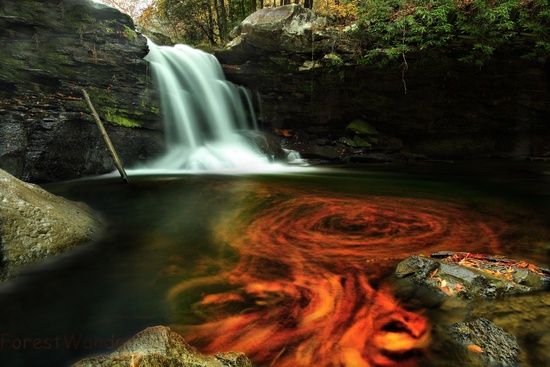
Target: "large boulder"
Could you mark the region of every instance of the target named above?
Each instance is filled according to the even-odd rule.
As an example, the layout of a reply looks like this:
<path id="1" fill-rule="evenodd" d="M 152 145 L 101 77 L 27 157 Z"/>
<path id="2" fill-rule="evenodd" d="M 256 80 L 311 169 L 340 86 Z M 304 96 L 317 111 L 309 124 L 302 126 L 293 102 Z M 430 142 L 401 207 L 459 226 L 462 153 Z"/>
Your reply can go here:
<path id="1" fill-rule="evenodd" d="M 0 5 L 0 133 L 0 168 L 27 182 L 47 182 L 63 180 L 113 171 L 114 167 L 84 99 L 82 89 L 87 91 L 125 165 L 157 155 L 162 151 L 164 143 L 157 98 L 148 75 L 148 65 L 142 58 L 149 52 L 146 38 L 135 31 L 131 18 L 117 10 L 88 0 L 1 0 Z"/>
<path id="2" fill-rule="evenodd" d="M 73 202 L 54 195 L 35 185 L 23 182 L 0 169 L 0 242 L 1 246 L 0 259 L 0 281 L 14 276 L 19 268 L 59 254 L 96 238 L 101 231 L 101 224 L 89 207 L 82 203 Z"/>
<path id="3" fill-rule="evenodd" d="M 223 55 L 230 55 L 231 62 L 239 63 L 261 55 L 281 52 L 298 53 L 311 53 L 315 27 L 322 26 L 326 23 L 325 18 L 318 16 L 312 11 L 296 4 L 292 4 L 273 8 L 264 8 L 255 12 L 242 21 L 230 34 L 234 38 L 227 46 L 227 51 L 218 53 L 217 57 L 223 59 Z"/>
<path id="4" fill-rule="evenodd" d="M 98 356 L 85 359 L 76 363 L 71 367 L 134 367 L 145 366 L 150 367 L 187 366 L 218 367 L 253 367 L 250 361 L 243 353 L 235 352 L 219 353 L 214 356 L 206 356 L 201 354 L 194 348 L 185 342 L 181 336 L 171 331 L 168 327 L 157 326 L 145 329 L 136 335 L 110 355 Z"/>

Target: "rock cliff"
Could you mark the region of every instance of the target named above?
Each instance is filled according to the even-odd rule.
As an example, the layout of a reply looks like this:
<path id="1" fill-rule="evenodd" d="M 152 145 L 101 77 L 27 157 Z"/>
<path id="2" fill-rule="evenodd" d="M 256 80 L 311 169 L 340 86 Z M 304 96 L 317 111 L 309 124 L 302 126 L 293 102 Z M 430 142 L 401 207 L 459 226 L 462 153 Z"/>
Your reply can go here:
<path id="1" fill-rule="evenodd" d="M 0 167 L 24 180 L 38 182 L 54 181 L 113 171 L 114 166 L 82 96 L 82 88 L 86 89 L 102 118 L 107 124 L 107 129 L 123 162 L 127 165 L 157 154 L 162 149 L 163 140 L 158 121 L 158 105 L 148 77 L 147 65 L 143 58 L 148 52 L 146 39 L 135 31 L 131 18 L 117 10 L 86 0 L 3 0 L 0 4 L 0 106 Z"/>
<path id="2" fill-rule="evenodd" d="M 530 157 L 550 156 L 550 126 L 546 123 L 550 117 L 549 95 L 550 91 L 550 73 L 548 65 L 522 59 L 515 52 L 513 44 L 508 51 L 498 53 L 481 68 L 458 61 L 459 53 L 472 45 L 455 43 L 444 49 L 417 54 L 407 54 L 405 59 L 384 67 L 356 64 L 359 45 L 353 44 L 343 30 L 327 27 L 311 12 L 296 5 L 290 5 L 281 8 L 265 9 L 247 18 L 233 33 L 236 38 L 223 50 L 216 54 L 225 67 L 228 79 L 255 91 L 260 121 L 264 128 L 280 133 L 287 147 L 297 150 L 307 157 L 319 157 L 338 160 L 382 160 L 394 158 L 424 157 L 442 159 L 494 157 L 524 159 Z M 347 127 L 358 119 L 376 129 L 378 142 L 362 143 L 365 139 Z"/>

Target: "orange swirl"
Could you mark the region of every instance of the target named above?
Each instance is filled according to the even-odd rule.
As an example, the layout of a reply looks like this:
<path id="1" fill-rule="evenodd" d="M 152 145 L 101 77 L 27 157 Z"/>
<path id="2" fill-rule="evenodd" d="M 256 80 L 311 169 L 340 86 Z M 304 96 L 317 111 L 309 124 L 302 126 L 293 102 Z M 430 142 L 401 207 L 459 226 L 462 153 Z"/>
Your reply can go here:
<path id="1" fill-rule="evenodd" d="M 222 221 L 216 231 L 220 243 L 227 243 L 239 252 L 239 260 L 234 268 L 216 276 L 184 282 L 175 286 L 169 294 L 169 300 L 177 309 L 179 304 L 200 294 L 191 307 L 195 315 L 202 318 L 198 324 L 173 326 L 204 353 L 226 350 L 244 351 L 256 364 L 267 366 L 348 366 L 353 367 L 376 366 L 416 366 L 416 353 L 428 344 L 430 326 L 423 316 L 406 310 L 394 300 L 389 289 L 376 289 L 372 284 L 378 273 L 378 265 L 367 261 L 374 259 L 405 257 L 409 254 L 439 250 L 456 250 L 497 251 L 499 246 L 498 236 L 486 219 L 457 204 L 420 199 L 375 196 L 327 195 L 270 188 L 244 193 L 238 209 Z"/>

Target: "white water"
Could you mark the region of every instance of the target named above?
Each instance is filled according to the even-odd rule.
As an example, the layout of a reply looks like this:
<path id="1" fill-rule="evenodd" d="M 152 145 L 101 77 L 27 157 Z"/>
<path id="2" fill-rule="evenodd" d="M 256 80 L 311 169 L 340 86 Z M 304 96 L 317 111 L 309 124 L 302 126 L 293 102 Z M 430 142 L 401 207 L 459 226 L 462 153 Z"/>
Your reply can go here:
<path id="1" fill-rule="evenodd" d="M 231 83 L 226 80 L 221 67 L 216 58 L 212 55 L 185 45 L 177 45 L 173 47 L 159 46 L 149 41 L 150 52 L 145 59 L 149 61 L 153 71 L 153 76 L 161 97 L 161 105 L 167 142 L 167 151 L 164 156 L 150 163 L 138 171 L 159 171 L 170 172 L 179 171 L 270 170 L 269 159 L 254 150 L 237 131 L 255 127 L 256 121 L 250 100 L 246 90 Z"/>

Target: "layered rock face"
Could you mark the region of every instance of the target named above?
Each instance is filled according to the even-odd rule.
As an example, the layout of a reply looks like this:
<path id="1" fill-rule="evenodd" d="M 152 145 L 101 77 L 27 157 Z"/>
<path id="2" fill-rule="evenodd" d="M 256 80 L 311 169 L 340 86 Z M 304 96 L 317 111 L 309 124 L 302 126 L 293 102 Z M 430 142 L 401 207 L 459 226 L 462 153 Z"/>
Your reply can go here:
<path id="1" fill-rule="evenodd" d="M 406 55 L 406 64 L 401 60 L 392 65 L 383 67 L 352 64 L 353 54 L 358 48 L 345 34 L 322 26 L 322 21 L 308 10 L 294 5 L 280 8 L 265 9 L 250 16 L 234 31 L 235 38 L 226 49 L 216 54 L 225 67 L 228 79 L 255 91 L 261 124 L 267 129 L 283 131 L 285 144 L 309 157 L 320 157 L 339 160 L 359 159 L 376 159 L 377 153 L 396 156 L 400 152 L 410 152 L 404 157 L 419 156 L 448 159 L 489 157 L 524 158 L 535 156 L 550 156 L 550 126 L 546 123 L 550 117 L 549 95 L 550 89 L 550 74 L 548 66 L 525 60 L 514 54 L 513 45 L 509 54 L 498 54 L 482 68 L 457 61 L 461 51 L 472 47 L 467 44 L 451 44 L 448 49 L 419 55 Z M 349 143 L 363 138 L 346 128 L 357 119 L 375 128 L 379 134 L 377 144 Z"/>
<path id="2" fill-rule="evenodd" d="M 113 164 L 82 95 L 82 88 L 86 89 L 102 118 L 107 124 L 107 130 L 123 162 L 128 165 L 155 155 L 162 150 L 163 140 L 159 122 L 158 103 L 151 87 L 146 62 L 142 59 L 148 52 L 146 39 L 135 31 L 131 18 L 114 9 L 85 0 L 3 0 L 0 4 L 0 43 L 2 50 L 0 57 L 0 167 L 24 180 L 38 182 L 54 181 L 113 171 Z"/>
<path id="3" fill-rule="evenodd" d="M 0 280 L 13 277 L 19 268 L 69 250 L 81 244 L 94 240 L 100 234 L 101 224 L 92 211 L 87 205 L 70 201 L 51 194 L 35 185 L 22 182 L 0 168 Z"/>

